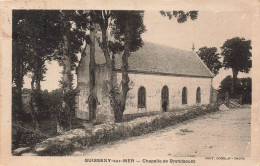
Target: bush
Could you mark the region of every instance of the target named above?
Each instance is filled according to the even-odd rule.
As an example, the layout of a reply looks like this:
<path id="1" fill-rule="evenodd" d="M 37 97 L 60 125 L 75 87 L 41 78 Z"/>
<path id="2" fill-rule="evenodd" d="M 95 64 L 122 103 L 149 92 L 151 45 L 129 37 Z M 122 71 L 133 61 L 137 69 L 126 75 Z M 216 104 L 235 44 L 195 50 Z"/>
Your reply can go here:
<path id="1" fill-rule="evenodd" d="M 13 150 L 20 147 L 32 147 L 37 143 L 41 142 L 42 141 L 47 138 L 45 136 L 41 135 L 38 133 L 32 131 L 24 130 L 23 128 L 17 127 L 13 125 L 12 128 L 12 150 Z"/>
<path id="2" fill-rule="evenodd" d="M 252 92 L 252 80 L 250 77 L 244 78 L 238 78 L 237 81 L 234 91 L 234 93 L 232 97 L 231 94 L 231 88 L 233 80 L 233 79 L 230 75 L 226 77 L 221 81 L 220 86 L 218 92 L 218 98 L 222 100 L 225 100 L 226 94 L 227 91 L 230 96 L 229 97 L 233 99 L 237 99 L 241 97 L 242 95 L 242 104 L 251 104 Z"/>

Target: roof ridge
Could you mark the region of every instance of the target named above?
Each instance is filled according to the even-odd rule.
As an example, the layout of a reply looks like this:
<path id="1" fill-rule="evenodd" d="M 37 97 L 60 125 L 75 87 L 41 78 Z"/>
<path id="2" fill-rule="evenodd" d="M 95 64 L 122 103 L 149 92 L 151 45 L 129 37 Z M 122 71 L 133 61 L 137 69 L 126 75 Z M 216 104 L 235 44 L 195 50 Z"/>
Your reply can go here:
<path id="1" fill-rule="evenodd" d="M 149 41 L 145 40 L 144 41 L 144 46 L 146 42 L 147 43 L 153 44 L 158 46 L 167 47 L 167 48 L 172 49 L 179 51 L 192 52 L 194 51 L 183 50 L 185 49 L 176 48 L 168 45 L 167 45 L 159 43 Z"/>

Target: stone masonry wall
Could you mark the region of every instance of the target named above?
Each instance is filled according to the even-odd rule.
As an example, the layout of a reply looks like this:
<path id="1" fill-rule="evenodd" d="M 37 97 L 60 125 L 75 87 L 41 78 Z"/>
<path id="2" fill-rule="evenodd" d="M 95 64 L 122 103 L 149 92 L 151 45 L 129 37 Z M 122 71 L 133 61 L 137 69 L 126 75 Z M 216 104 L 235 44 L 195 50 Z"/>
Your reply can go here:
<path id="1" fill-rule="evenodd" d="M 109 101 L 107 95 L 106 87 L 107 81 L 107 72 L 105 64 L 97 64 L 95 68 L 95 89 L 94 94 L 97 98 L 98 102 L 97 104 L 96 115 L 96 120 L 104 122 L 105 121 L 109 121 L 113 120 L 113 113 L 110 108 Z M 87 56 L 82 58 L 82 61 L 79 69 L 77 74 L 78 82 L 77 88 L 80 90 L 79 94 L 77 98 L 77 102 L 76 117 L 82 119 L 89 120 L 89 110 L 88 99 L 91 94 L 90 95 L 89 86 L 89 57 Z"/>
<path id="2" fill-rule="evenodd" d="M 154 111 L 162 111 L 161 105 L 161 91 L 164 85 L 168 86 L 169 92 L 169 103 L 168 108 L 170 109 L 179 108 L 187 106 L 196 105 L 196 91 L 199 86 L 201 90 L 201 104 L 209 104 L 210 100 L 211 78 L 200 78 L 168 76 L 157 75 L 143 74 L 129 74 L 130 80 L 131 80 L 130 87 L 130 91 L 128 92 L 126 109 L 124 113 L 125 114 L 140 113 Z M 138 101 L 137 94 L 138 96 L 138 91 L 141 86 L 144 86 L 146 91 L 146 108 L 138 108 Z M 182 91 L 183 87 L 187 87 L 187 105 L 182 105 Z M 121 73 L 117 73 L 117 81 L 119 85 L 121 81 Z"/>
<path id="3" fill-rule="evenodd" d="M 77 98 L 76 116 L 77 118 L 84 119 L 89 119 L 88 106 L 88 105 L 86 102 L 88 98 L 89 94 L 89 56 L 84 56 L 86 57 L 82 57 L 80 64 L 79 68 L 78 66 L 77 77 L 77 89 L 79 90 L 79 94 Z"/>

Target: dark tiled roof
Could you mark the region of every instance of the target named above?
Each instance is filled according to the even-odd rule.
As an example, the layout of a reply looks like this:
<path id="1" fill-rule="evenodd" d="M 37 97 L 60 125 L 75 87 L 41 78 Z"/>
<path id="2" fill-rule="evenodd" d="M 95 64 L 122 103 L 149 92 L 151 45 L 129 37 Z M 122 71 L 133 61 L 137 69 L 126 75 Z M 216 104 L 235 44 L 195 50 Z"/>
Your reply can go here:
<path id="1" fill-rule="evenodd" d="M 176 49 L 171 47 L 152 43 L 150 42 L 145 42 L 142 48 L 135 52 L 133 52 L 129 58 L 129 70 L 131 71 L 149 73 L 168 74 L 184 76 L 212 77 L 213 77 L 212 73 L 208 69 L 194 52 Z M 99 47 L 97 45 L 96 54 L 96 61 L 98 64 L 105 63 L 104 55 Z M 120 70 L 121 66 L 121 56 L 116 54 L 115 63 L 115 68 Z"/>

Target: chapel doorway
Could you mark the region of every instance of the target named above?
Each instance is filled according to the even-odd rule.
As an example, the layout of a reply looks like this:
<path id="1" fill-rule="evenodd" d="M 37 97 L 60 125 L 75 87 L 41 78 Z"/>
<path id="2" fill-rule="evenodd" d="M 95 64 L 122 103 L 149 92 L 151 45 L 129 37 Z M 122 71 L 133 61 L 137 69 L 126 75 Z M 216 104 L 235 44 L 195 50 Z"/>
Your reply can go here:
<path id="1" fill-rule="evenodd" d="M 96 118 L 96 114 L 97 102 L 96 98 L 92 96 L 89 101 L 89 120 L 92 121 L 90 120 L 95 120 Z"/>
<path id="2" fill-rule="evenodd" d="M 169 100 L 169 91 L 167 86 L 165 86 L 162 88 L 161 97 L 161 104 L 163 105 L 161 105 L 163 112 L 166 112 L 168 110 Z"/>

